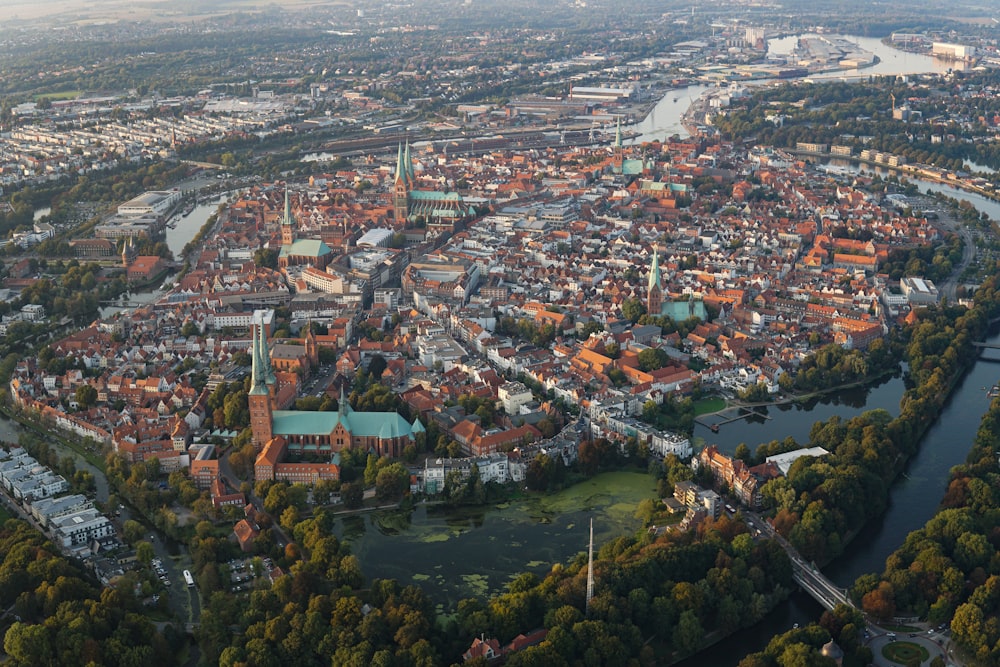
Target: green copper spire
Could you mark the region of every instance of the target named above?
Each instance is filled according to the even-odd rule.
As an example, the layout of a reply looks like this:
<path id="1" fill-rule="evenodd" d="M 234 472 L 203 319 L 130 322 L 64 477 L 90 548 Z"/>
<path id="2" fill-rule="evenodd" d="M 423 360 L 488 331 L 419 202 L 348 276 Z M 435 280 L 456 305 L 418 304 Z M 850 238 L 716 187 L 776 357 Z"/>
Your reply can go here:
<path id="1" fill-rule="evenodd" d="M 276 384 L 276 377 L 273 369 L 270 363 L 269 355 L 266 340 L 266 335 L 262 321 L 261 325 L 258 327 L 260 342 L 260 354 L 262 366 L 262 373 L 265 384 L 270 385 Z"/>
<path id="2" fill-rule="evenodd" d="M 658 252 L 656 248 L 654 248 L 654 253 L 650 269 L 648 287 L 648 289 L 653 289 L 654 287 L 658 289 L 661 287 L 661 279 L 658 258 Z"/>
<path id="3" fill-rule="evenodd" d="M 268 393 L 265 383 L 265 375 L 259 345 L 259 332 L 263 327 L 262 323 L 259 325 L 254 325 L 251 353 L 252 363 L 252 383 L 249 395 L 263 395 Z"/>
<path id="4" fill-rule="evenodd" d="M 407 174 L 405 169 L 403 145 L 400 143 L 398 148 L 397 163 L 395 174 L 395 181 L 398 182 L 401 180 L 406 182 L 407 178 Z"/>
<path id="5" fill-rule="evenodd" d="M 415 174 L 413 169 L 411 156 L 410 153 L 410 147 L 408 139 L 405 146 L 404 159 L 404 165 L 407 181 L 412 185 L 415 181 Z"/>
<path id="6" fill-rule="evenodd" d="M 289 194 L 288 188 L 286 184 L 285 196 L 284 201 L 284 211 L 282 220 L 281 225 L 294 225 L 294 220 L 291 213 Z"/>

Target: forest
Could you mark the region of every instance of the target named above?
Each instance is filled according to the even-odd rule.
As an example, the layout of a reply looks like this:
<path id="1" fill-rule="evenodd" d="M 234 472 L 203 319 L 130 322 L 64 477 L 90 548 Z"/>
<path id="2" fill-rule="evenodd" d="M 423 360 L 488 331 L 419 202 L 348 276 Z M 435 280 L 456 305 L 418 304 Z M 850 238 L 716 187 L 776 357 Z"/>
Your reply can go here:
<path id="1" fill-rule="evenodd" d="M 935 625 L 950 621 L 953 637 L 975 665 L 994 665 L 1000 663 L 1000 507 L 1000 467 L 997 456 L 1000 451 L 1000 401 L 994 400 L 982 421 L 965 463 L 954 468 L 938 513 L 921 528 L 909 534 L 904 544 L 888 557 L 884 573 L 866 575 L 856 580 L 851 596 L 861 604 L 865 612 L 876 618 L 890 618 L 897 614 L 918 616 Z"/>
<path id="2" fill-rule="evenodd" d="M 26 667 L 62 665 L 141 667 L 166 667 L 173 664 L 178 636 L 169 625 L 162 635 L 144 613 L 129 584 L 115 589 L 101 587 L 74 563 L 58 554 L 58 549 L 24 521 L 10 519 L 0 529 L 0 606 L 7 610 L 2 617 L 13 615 L 15 619 L 4 636 L 4 651 L 9 657 L 9 664 Z"/>

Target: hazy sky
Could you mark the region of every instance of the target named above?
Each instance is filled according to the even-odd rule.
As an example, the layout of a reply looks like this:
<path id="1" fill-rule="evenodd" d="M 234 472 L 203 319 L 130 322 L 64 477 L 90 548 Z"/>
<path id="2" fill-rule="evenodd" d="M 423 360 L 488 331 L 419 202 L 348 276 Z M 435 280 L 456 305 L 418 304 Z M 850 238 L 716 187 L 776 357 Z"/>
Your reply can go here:
<path id="1" fill-rule="evenodd" d="M 234 9 L 244 9 L 259 6 L 316 4 L 317 0 L 191 0 L 179 3 L 171 0 L 0 0 L 0 22 L 15 20 L 33 20 L 49 18 L 61 23 L 72 21 L 88 22 L 114 20 L 119 18 L 136 19 L 149 19 L 164 18 L 168 15 L 192 15 L 199 10 L 212 11 L 219 8 Z"/>

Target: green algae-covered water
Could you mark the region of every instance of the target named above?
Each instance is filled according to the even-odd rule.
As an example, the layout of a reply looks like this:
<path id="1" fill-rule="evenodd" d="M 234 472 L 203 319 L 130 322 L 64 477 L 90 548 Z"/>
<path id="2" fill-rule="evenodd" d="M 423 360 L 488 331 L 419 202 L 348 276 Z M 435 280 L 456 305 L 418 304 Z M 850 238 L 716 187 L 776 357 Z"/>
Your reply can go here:
<path id="1" fill-rule="evenodd" d="M 511 579 L 528 570 L 544 576 L 556 563 L 564 563 L 587 551 L 590 518 L 594 519 L 595 549 L 609 540 L 634 533 L 641 525 L 634 515 L 637 505 L 655 493 L 655 485 L 650 475 L 634 472 L 603 473 L 553 495 L 531 497 L 497 505 L 455 508 L 419 505 L 411 512 L 382 512 L 341 519 L 339 529 L 369 578 L 392 578 L 421 586 L 438 604 L 439 610 L 453 608 L 459 599 L 501 592 Z"/>

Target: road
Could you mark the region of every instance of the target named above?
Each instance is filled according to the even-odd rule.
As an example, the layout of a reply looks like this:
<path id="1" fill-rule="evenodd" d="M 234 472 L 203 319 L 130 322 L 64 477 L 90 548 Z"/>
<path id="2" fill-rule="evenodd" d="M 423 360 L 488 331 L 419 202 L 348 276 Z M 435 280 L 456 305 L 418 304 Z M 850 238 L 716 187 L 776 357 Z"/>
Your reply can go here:
<path id="1" fill-rule="evenodd" d="M 962 256 L 960 263 L 954 267 L 948 279 L 937 286 L 941 297 L 947 299 L 949 303 L 956 303 L 958 280 L 974 259 L 976 254 L 976 247 L 975 236 L 971 230 L 959 220 L 952 217 L 951 212 L 943 214 L 936 225 L 945 231 L 958 234 L 961 238 L 963 243 Z M 938 201 L 922 195 L 907 198 L 924 210 L 934 210 L 940 205 Z"/>
<path id="2" fill-rule="evenodd" d="M 229 460 L 229 452 L 227 451 L 219 455 L 219 472 L 228 485 L 234 489 L 240 489 L 242 481 L 237 477 L 231 467 Z M 278 517 L 273 517 L 271 530 L 274 534 L 276 544 L 282 547 L 293 541 L 283 530 L 277 521 Z M 263 500 L 257 497 L 253 492 L 252 483 L 251 485 L 251 491 L 247 496 L 247 502 L 259 510 L 263 512 Z"/>
<path id="3" fill-rule="evenodd" d="M 893 662 L 882 656 L 882 649 L 895 641 L 900 642 L 907 642 L 919 645 L 928 651 L 929 658 L 921 663 L 921 667 L 929 667 L 934 658 L 939 656 L 946 658 L 946 664 L 955 665 L 954 659 L 948 661 L 947 648 L 948 640 L 947 633 L 934 631 L 929 634 L 926 630 L 910 633 L 898 632 L 895 639 L 891 639 L 887 633 L 872 626 L 868 626 L 876 632 L 867 642 L 867 646 L 871 648 L 874 658 L 874 663 L 880 667 L 899 667 L 898 663 Z"/>
<path id="4" fill-rule="evenodd" d="M 156 554 L 162 561 L 172 585 L 168 589 L 170 608 L 182 622 L 195 622 L 200 616 L 200 601 L 196 588 L 193 592 L 184 585 L 182 571 L 191 567 L 191 560 L 184 545 L 179 545 L 177 551 L 177 560 L 171 555 L 163 536 L 147 525 L 145 529 Z M 95 482 L 96 499 L 105 505 L 109 497 L 109 486 L 106 477 L 102 471 L 89 463 L 80 455 L 54 438 L 49 438 L 46 442 L 63 456 L 72 456 L 78 469 L 86 470 L 92 474 Z M 15 422 L 5 418 L 0 418 L 0 439 L 10 442 L 17 442 L 19 435 L 26 430 Z M 32 517 L 17 504 L 0 493 L 5 506 L 18 516 L 25 519 L 36 529 L 42 531 Z M 124 507 L 120 516 L 113 519 L 121 535 L 124 521 L 134 518 L 144 524 L 142 516 L 134 516 L 130 507 Z"/>
<path id="5" fill-rule="evenodd" d="M 192 569 L 192 561 L 184 545 L 176 544 L 173 555 L 166 539 L 153 528 L 146 524 L 144 518 L 127 506 L 122 506 L 120 517 L 116 517 L 115 522 L 121 534 L 124 522 L 131 519 L 143 523 L 146 533 L 146 541 L 152 545 L 156 558 L 160 559 L 171 583 L 167 590 L 170 608 L 181 623 L 196 623 L 201 614 L 200 597 L 196 588 L 192 589 L 186 586 L 182 574 L 184 569 Z"/>

